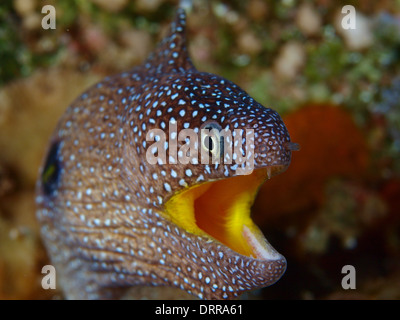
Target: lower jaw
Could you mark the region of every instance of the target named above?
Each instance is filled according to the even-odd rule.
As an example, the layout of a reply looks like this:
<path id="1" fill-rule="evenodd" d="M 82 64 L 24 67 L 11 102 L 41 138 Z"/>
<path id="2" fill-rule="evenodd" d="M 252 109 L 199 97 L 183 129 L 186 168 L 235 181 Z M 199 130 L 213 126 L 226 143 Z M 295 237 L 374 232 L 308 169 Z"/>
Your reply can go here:
<path id="1" fill-rule="evenodd" d="M 250 175 L 243 175 L 221 180 L 205 183 L 188 189 L 172 197 L 166 204 L 166 212 L 171 221 L 188 231 L 194 234 L 213 238 L 240 254 L 257 259 L 266 260 L 277 260 L 282 257 L 268 242 L 250 217 L 250 210 L 259 189 L 265 180 L 285 169 L 282 165 L 254 170 Z"/>

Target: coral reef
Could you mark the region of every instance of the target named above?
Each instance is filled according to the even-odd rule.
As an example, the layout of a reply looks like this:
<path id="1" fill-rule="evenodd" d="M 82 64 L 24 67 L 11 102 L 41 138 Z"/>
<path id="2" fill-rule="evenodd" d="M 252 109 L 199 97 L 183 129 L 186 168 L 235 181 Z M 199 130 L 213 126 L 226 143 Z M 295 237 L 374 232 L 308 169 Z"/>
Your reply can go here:
<path id="1" fill-rule="evenodd" d="M 339 177 L 344 178 L 350 178 L 361 177 L 366 172 L 369 156 L 365 139 L 361 131 L 356 125 L 348 112 L 338 106 L 320 104 L 304 106 L 284 117 L 284 121 L 291 135 L 292 140 L 300 144 L 302 150 L 293 154 L 292 163 L 286 172 L 279 177 L 268 181 L 261 188 L 258 198 L 253 207 L 255 216 L 261 224 L 263 219 L 268 220 L 271 216 L 288 214 L 300 212 L 306 212 L 321 205 L 324 199 L 324 184 L 330 179 Z"/>

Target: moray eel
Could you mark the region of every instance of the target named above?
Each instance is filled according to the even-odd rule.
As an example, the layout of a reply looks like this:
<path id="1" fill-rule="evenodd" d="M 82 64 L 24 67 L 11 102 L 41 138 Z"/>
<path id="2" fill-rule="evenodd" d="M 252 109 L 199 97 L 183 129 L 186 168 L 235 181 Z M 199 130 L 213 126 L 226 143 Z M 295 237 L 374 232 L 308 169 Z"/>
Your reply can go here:
<path id="1" fill-rule="evenodd" d="M 57 271 L 57 279 L 67 299 L 108 299 L 119 298 L 127 288 L 134 286 L 174 286 L 202 299 L 233 299 L 246 291 L 271 285 L 277 281 L 285 271 L 287 261 L 268 242 L 250 217 L 250 209 L 260 185 L 267 179 L 285 170 L 290 163 L 291 153 L 296 147 L 278 113 L 262 106 L 235 84 L 219 76 L 197 71 L 188 56 L 185 35 L 185 12 L 179 8 L 168 34 L 143 64 L 119 75 L 108 77 L 82 94 L 68 109 L 60 120 L 50 143 L 37 185 L 37 216 L 41 226 L 41 233 L 50 258 Z M 239 137 L 239 131 L 245 133 L 234 143 L 246 145 L 218 161 L 213 155 L 224 152 L 225 138 L 221 132 L 236 132 Z M 184 148 L 188 141 L 179 134 L 184 128 L 198 134 L 205 129 L 216 134 L 203 136 L 194 142 L 198 157 Z M 166 162 L 161 159 L 162 149 L 150 152 L 157 143 L 162 143 L 167 154 Z M 244 171 L 247 164 L 253 164 L 250 170 Z M 200 159 L 201 150 L 208 157 Z M 247 132 L 253 133 L 253 139 L 247 137 Z M 245 161 L 235 163 L 239 156 Z"/>

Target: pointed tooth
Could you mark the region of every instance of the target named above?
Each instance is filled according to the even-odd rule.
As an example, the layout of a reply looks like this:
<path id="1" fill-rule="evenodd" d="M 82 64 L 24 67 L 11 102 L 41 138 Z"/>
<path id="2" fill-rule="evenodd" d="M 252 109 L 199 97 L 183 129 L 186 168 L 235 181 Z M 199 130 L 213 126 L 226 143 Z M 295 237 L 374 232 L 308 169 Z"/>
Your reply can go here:
<path id="1" fill-rule="evenodd" d="M 267 170 L 266 169 L 268 179 L 272 178 L 271 177 L 271 167 L 268 167 Z"/>

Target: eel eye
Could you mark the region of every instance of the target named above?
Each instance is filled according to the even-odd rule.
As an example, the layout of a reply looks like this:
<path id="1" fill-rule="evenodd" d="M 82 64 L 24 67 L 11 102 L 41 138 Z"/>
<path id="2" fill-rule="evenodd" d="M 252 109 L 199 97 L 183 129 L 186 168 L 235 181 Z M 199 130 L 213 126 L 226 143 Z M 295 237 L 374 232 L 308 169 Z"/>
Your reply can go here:
<path id="1" fill-rule="evenodd" d="M 51 147 L 48 155 L 46 161 L 41 177 L 44 193 L 48 196 L 52 195 L 56 190 L 60 175 L 61 167 L 60 162 L 58 158 L 58 154 L 60 143 L 58 142 L 54 142 Z"/>
<path id="2" fill-rule="evenodd" d="M 207 152 L 210 157 L 222 157 L 224 152 L 224 140 L 221 134 L 221 126 L 215 122 L 211 122 L 202 126 L 201 144 L 202 148 Z"/>

